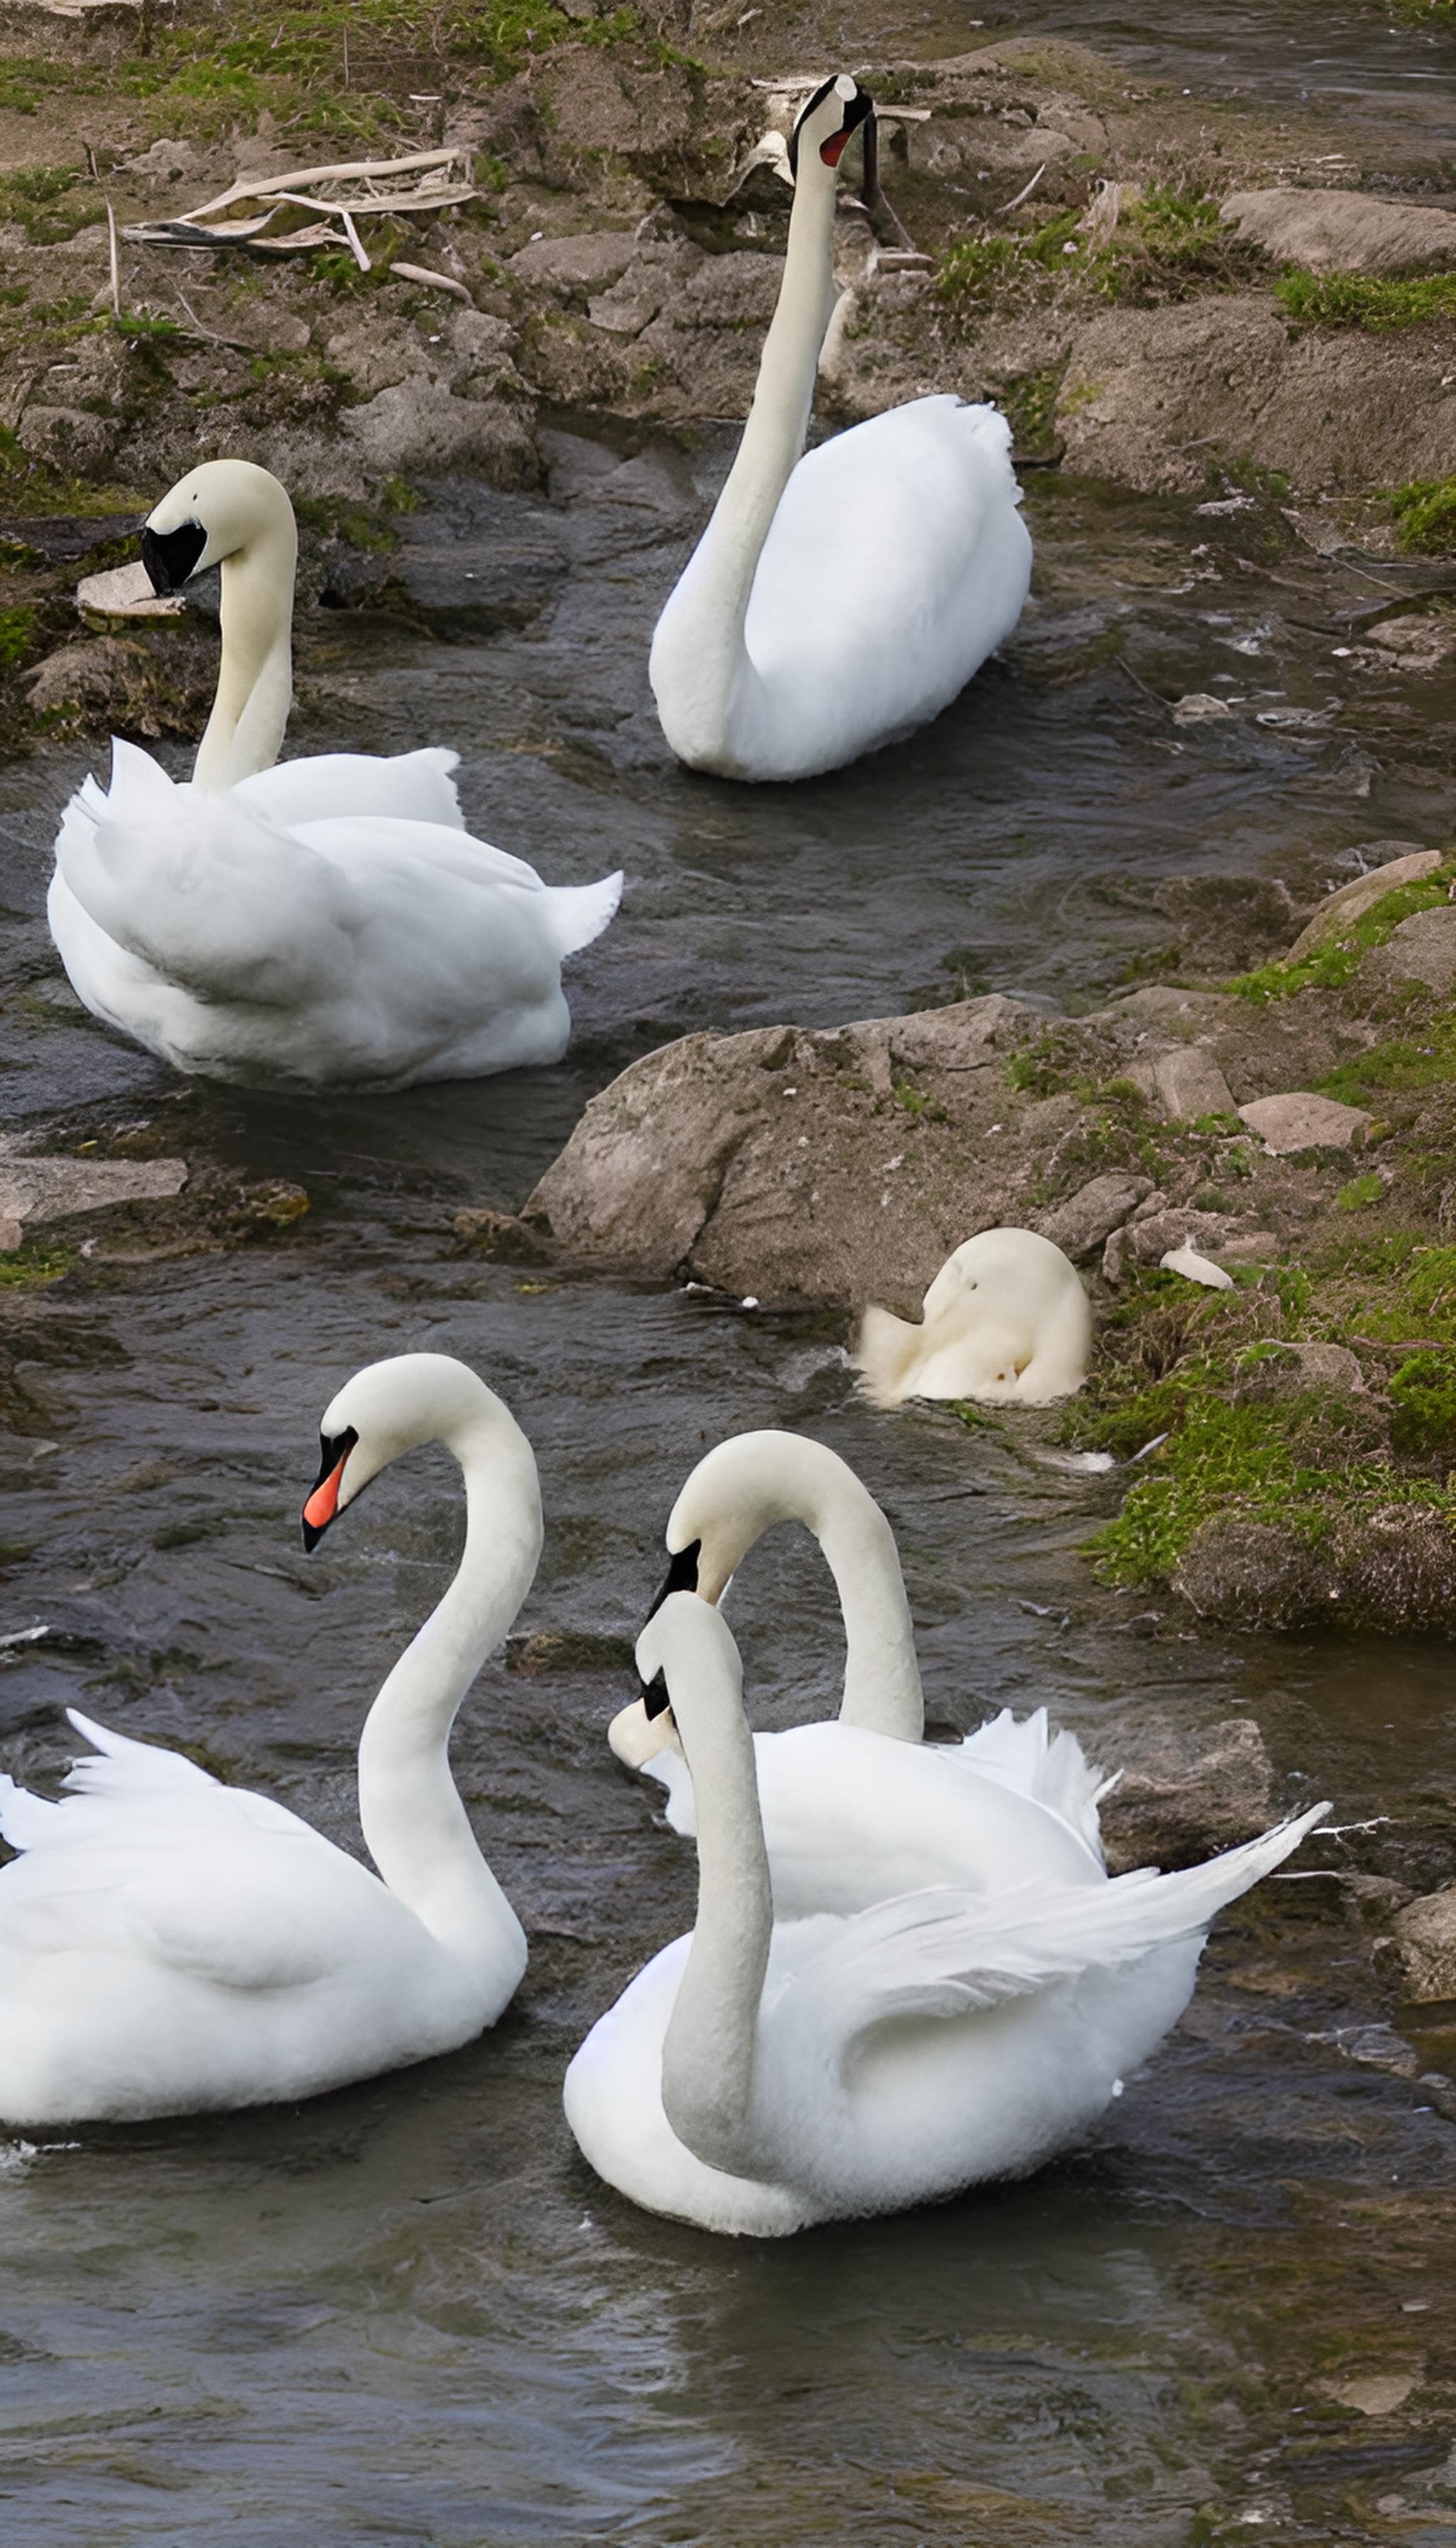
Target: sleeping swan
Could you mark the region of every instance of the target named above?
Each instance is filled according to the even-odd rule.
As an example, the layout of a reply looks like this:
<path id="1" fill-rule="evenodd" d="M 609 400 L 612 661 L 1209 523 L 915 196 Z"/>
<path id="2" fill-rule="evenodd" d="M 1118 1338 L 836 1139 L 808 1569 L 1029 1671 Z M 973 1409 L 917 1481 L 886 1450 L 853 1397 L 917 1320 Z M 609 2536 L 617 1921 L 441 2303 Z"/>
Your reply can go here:
<path id="1" fill-rule="evenodd" d="M 846 1463 L 820 1442 L 785 1432 L 766 1430 L 728 1439 L 706 1454 L 683 1485 L 667 1525 L 670 1571 L 660 1599 L 684 1590 L 717 1604 L 742 1559 L 768 1527 L 796 1518 L 819 1539 L 841 1596 L 847 1641 L 844 1693 L 838 1718 L 753 1735 L 760 1802 L 777 1918 L 853 1912 L 929 1883 L 976 1890 L 1035 1875 L 1060 1886 L 1096 1885 L 1105 1879 L 1096 1802 L 1104 1784 L 1070 1732 L 1049 1733 L 1045 1708 L 1018 1722 L 1005 1710 L 956 1745 L 924 1745 L 921 1682 L 896 1546 L 885 1517 Z M 670 1709 L 651 1691 L 619 1712 L 607 1735 L 616 1757 L 667 1788 L 667 1822 L 686 1838 L 700 1833 L 692 1774 Z"/>
<path id="2" fill-rule="evenodd" d="M 138 2119 L 306 2097 L 460 2047 L 498 2019 L 523 1975 L 527 1950 L 518 1920 L 479 1852 L 449 1771 L 447 1747 L 454 1716 L 483 1662 L 507 1631 L 534 1577 L 543 1527 L 531 1447 L 502 1403 L 463 1364 L 424 1353 L 383 1361 L 356 1374 L 323 1415 L 321 1476 L 303 1512 L 310 1547 L 393 1458 L 435 1439 L 452 1450 L 466 1475 L 466 1545 L 455 1581 L 381 1687 L 364 1725 L 358 1760 L 359 1818 L 378 1875 L 269 1797 L 218 1782 L 183 1755 L 110 1732 L 70 1710 L 71 1723 L 96 1749 L 71 1768 L 66 1800 L 50 1803 L 0 1776 L 0 1834 L 20 1855 L 0 1870 L 0 2116 L 7 2125 Z"/>
<path id="3" fill-rule="evenodd" d="M 863 1394 L 880 1408 L 892 1408 L 914 1398 L 1043 1406 L 1078 1391 L 1086 1377 L 1092 1342 L 1091 1315 L 1084 1287 L 1069 1260 L 1049 1239 L 1020 1228 L 983 1230 L 956 1249 L 935 1278 L 924 1298 L 922 1323 L 916 1325 L 872 1305 L 864 1311 L 854 1355 Z"/>
<path id="4" fill-rule="evenodd" d="M 719 1613 L 688 1592 L 670 1595 L 641 1635 L 636 1658 L 644 1681 L 663 1673 L 700 1800 L 696 1928 L 662 1950 L 593 2028 L 568 2069 L 563 2097 L 572 2132 L 595 2171 L 640 2207 L 725 2233 L 776 2236 L 831 2218 L 880 2213 L 934 2201 L 985 2179 L 1024 2176 L 1084 2134 L 1175 2022 L 1191 1996 L 1208 1926 L 1217 1912 L 1285 1860 L 1327 1808 L 1322 1804 L 1199 1867 L 1162 1875 L 1148 1869 L 1067 1888 L 1034 1875 L 978 1891 L 918 1890 L 847 1918 L 775 1919 L 736 1647 Z"/>
<path id="5" fill-rule="evenodd" d="M 458 756 L 435 748 L 391 758 L 323 754 L 275 766 L 291 702 L 291 627 L 297 546 L 293 509 L 280 483 L 248 462 L 202 463 L 155 507 L 142 534 L 143 562 L 158 592 L 179 590 L 195 572 L 221 562 L 223 650 L 217 695 L 189 784 L 176 784 L 147 753 L 114 740 L 110 790 L 89 777 L 64 810 L 47 909 L 51 933 L 74 990 L 90 1010 L 181 1070 L 251 1086 L 401 1088 L 420 1081 L 473 1076 L 560 1059 L 571 1032 L 560 964 L 604 930 L 620 898 L 620 874 L 587 887 L 547 887 L 528 864 L 466 834 L 451 774 Z"/>
<path id="6" fill-rule="evenodd" d="M 803 453 L 819 355 L 832 309 L 836 167 L 853 131 L 872 132 L 873 103 L 850 75 L 826 81 L 801 112 L 788 149 L 795 187 L 781 286 L 738 454 L 706 530 L 657 623 L 648 669 L 663 731 L 674 753 L 690 767 L 740 780 L 793 780 L 847 764 L 939 715 L 1017 623 L 1028 593 L 1032 551 L 1010 459 L 1011 430 L 996 409 L 932 395 L 880 414 Z"/>

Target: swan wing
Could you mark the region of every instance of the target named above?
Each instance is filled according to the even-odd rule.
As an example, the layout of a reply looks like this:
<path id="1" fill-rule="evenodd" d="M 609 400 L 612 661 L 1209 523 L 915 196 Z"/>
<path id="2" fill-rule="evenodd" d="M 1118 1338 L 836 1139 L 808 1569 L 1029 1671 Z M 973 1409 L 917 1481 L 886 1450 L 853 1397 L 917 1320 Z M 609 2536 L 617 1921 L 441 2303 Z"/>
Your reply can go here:
<path id="1" fill-rule="evenodd" d="M 230 792 L 241 802 L 286 828 L 320 819 L 356 816 L 395 817 L 463 830 L 463 821 L 454 774 L 459 765 L 459 754 L 442 748 L 426 748 L 387 758 L 350 754 L 315 755 L 278 764 L 237 783 Z"/>
<path id="2" fill-rule="evenodd" d="M 1132 1961 L 1164 1945 L 1205 1932 L 1216 1913 L 1283 1862 L 1329 1809 L 1324 1802 L 1197 1867 L 1165 1873 L 1141 1868 L 1090 1888 L 1024 1885 L 990 1899 L 946 1888 L 903 1897 L 851 1918 L 797 1965 L 782 2004 L 787 2014 L 800 1991 L 811 1991 L 819 2025 L 829 2022 L 847 2051 L 870 2028 L 911 2017 L 954 2018 L 1041 1991 L 1053 1983 Z"/>
<path id="3" fill-rule="evenodd" d="M 1102 1851 L 1098 1805 L 1115 1782 L 1088 1762 L 1076 1737 L 1065 1729 L 1050 1733 L 1045 1707 L 1020 1720 L 1007 1708 L 965 1737 L 956 1756 L 967 1767 L 1054 1812 L 1075 1831 L 1101 1862 Z"/>
<path id="4" fill-rule="evenodd" d="M 239 799 L 239 793 L 174 785 L 158 771 L 166 793 L 114 782 L 101 813 L 73 798 L 56 844 L 57 867 L 73 896 L 109 939 L 202 1000 L 288 1007 L 346 981 L 354 944 L 368 909 L 345 869 Z"/>
<path id="5" fill-rule="evenodd" d="M 400 898 L 400 921 L 417 935 L 423 891 L 430 912 L 443 884 L 458 888 L 458 918 L 477 925 L 482 894 L 506 887 L 540 933 L 544 947 L 558 962 L 592 943 L 606 928 L 616 910 L 624 880 L 620 871 L 587 886 L 549 887 L 527 863 L 464 833 L 431 824 L 375 816 L 315 822 L 300 826 L 297 837 L 305 844 L 347 865 L 347 871 L 376 898 L 390 890 Z M 436 933 L 444 944 L 453 943 L 447 924 Z"/>

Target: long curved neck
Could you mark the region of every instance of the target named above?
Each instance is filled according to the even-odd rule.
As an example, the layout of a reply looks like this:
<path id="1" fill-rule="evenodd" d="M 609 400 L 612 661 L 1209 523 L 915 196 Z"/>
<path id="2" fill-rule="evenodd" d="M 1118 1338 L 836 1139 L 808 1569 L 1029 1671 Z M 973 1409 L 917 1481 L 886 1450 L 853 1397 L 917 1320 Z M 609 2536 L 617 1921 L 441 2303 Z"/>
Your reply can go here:
<path id="1" fill-rule="evenodd" d="M 924 1699 L 912 1625 L 895 1539 L 886 1518 L 869 1496 L 832 1493 L 821 1495 L 816 1512 L 805 1516 L 818 1539 L 839 1592 L 847 1639 L 846 1671 L 839 1721 L 917 1743 L 924 1738 Z"/>
<path id="2" fill-rule="evenodd" d="M 751 2116 L 757 2025 L 773 1931 L 772 1889 L 758 1798 L 755 1753 L 737 1687 L 715 1663 L 693 1674 L 694 1686 L 685 1690 L 670 1673 L 670 1695 L 693 1778 L 697 1819 L 698 1904 L 692 1944 L 662 2047 L 663 2108 L 677 2137 L 707 2164 L 731 2173 L 753 2175 Z"/>
<path id="3" fill-rule="evenodd" d="M 275 764 L 284 738 L 292 698 L 291 628 L 297 558 L 297 536 L 291 515 L 265 524 L 222 565 L 222 661 L 214 705 L 194 764 L 193 782 L 208 789 L 222 789 Z"/>
<path id="4" fill-rule="evenodd" d="M 519 1922 L 480 1853 L 450 1772 L 447 1746 L 455 1715 L 483 1663 L 509 1628 L 533 1580 L 543 1534 L 535 1462 L 520 1429 L 500 1410 L 492 1420 L 476 1418 L 448 1441 L 464 1471 L 467 1504 L 466 1544 L 459 1569 L 447 1592 L 388 1677 L 366 1719 L 358 1751 L 359 1807 L 365 1840 L 383 1880 L 443 1945 L 469 1963 L 491 1964 L 505 1945 L 525 1956 Z"/>
<path id="5" fill-rule="evenodd" d="M 759 559 L 785 486 L 802 452 L 814 392 L 818 357 L 833 305 L 833 238 L 836 199 L 836 175 L 811 151 L 799 165 L 778 301 L 764 345 L 756 389 L 736 458 L 706 529 L 674 597 L 672 639 L 681 665 L 690 668 L 693 690 L 700 700 L 714 702 L 725 723 L 744 681 L 753 676 L 744 641 L 745 620 Z"/>

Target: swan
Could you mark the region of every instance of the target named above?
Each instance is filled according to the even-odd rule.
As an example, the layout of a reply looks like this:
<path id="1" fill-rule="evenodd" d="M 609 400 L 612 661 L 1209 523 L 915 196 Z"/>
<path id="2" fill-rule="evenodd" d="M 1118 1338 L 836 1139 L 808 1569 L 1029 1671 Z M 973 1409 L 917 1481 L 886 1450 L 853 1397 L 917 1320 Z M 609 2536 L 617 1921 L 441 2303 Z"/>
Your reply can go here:
<path id="1" fill-rule="evenodd" d="M 488 1654 L 506 1632 L 534 1577 L 543 1533 L 537 1476 L 531 1448 L 506 1408 L 472 1371 L 447 1356 L 411 1353 L 359 1371 L 323 1415 L 321 1472 L 303 1513 L 310 1548 L 390 1461 L 419 1444 L 440 1439 L 464 1469 L 467 1508 L 466 1548 L 454 1583 L 385 1682 L 365 1720 L 358 1756 L 359 1814 L 377 1875 L 269 1797 L 217 1781 L 179 1753 L 118 1735 L 68 1709 L 71 1725 L 96 1749 L 70 1769 L 68 1798 L 51 1803 L 0 1776 L 0 1834 L 19 1855 L 0 1870 L 0 2115 L 7 2124 L 121 2121 L 300 2099 L 460 2047 L 500 2016 L 527 1963 L 522 1927 L 479 1851 L 448 1768 L 447 1745 L 456 1710 Z"/>
<path id="2" fill-rule="evenodd" d="M 880 1408 L 893 1408 L 913 1398 L 1042 1406 L 1077 1392 L 1085 1380 L 1093 1339 L 1087 1295 L 1076 1270 L 1054 1242 L 1029 1229 L 1002 1228 L 984 1230 L 956 1249 L 925 1294 L 922 1324 L 907 1321 L 872 1304 L 864 1313 L 854 1356 L 863 1394 Z"/>
<path id="3" fill-rule="evenodd" d="M 875 415 L 802 456 L 820 353 L 835 297 L 833 258 L 837 161 L 856 127 L 873 131 L 873 103 L 851 75 L 825 81 L 801 111 L 788 149 L 795 187 L 781 286 L 739 450 L 710 521 L 657 624 L 648 668 L 663 732 L 674 753 L 689 767 L 740 780 L 796 780 L 849 763 L 939 715 L 1017 623 L 1027 597 L 1033 550 L 1010 458 L 1011 429 L 996 409 L 938 394 Z"/>
<path id="4" fill-rule="evenodd" d="M 292 505 L 282 485 L 262 468 L 229 458 L 189 471 L 151 512 L 142 534 L 142 560 L 157 592 L 172 592 L 213 563 L 222 566 L 222 657 L 217 694 L 189 783 L 177 784 L 146 752 L 114 739 L 109 789 L 89 776 L 64 809 L 47 906 L 51 934 L 73 988 L 90 1011 L 183 1071 L 247 1085 L 399 1089 L 421 1081 L 481 1075 L 561 1058 L 571 1030 L 560 965 L 607 927 L 621 894 L 620 873 L 585 887 L 548 887 L 525 862 L 475 840 L 463 829 L 450 752 L 428 748 L 390 758 L 328 754 L 276 765 L 291 701 L 291 622 L 298 542 Z"/>
<path id="5" fill-rule="evenodd" d="M 572 2133 L 594 2170 L 637 2205 L 719 2232 L 771 2236 L 826 2220 L 908 2208 L 988 2179 L 1026 2175 L 1083 2134 L 1173 2025 L 1190 1999 L 1211 1918 L 1288 1857 L 1327 1808 L 1322 1803 L 1198 1867 L 1162 1875 L 1146 1868 L 1087 1887 L 1015 1877 L 979 1892 L 923 1888 L 845 1918 L 776 1919 L 736 1647 L 720 1614 L 688 1592 L 670 1595 L 641 1634 L 636 1657 L 644 1681 L 663 1673 L 700 1797 L 697 1925 L 652 1959 L 588 2036 L 567 2071 L 563 2098 Z"/>
<path id="6" fill-rule="evenodd" d="M 1104 1784 L 1069 1732 L 1050 1733 L 1045 1708 L 1019 1722 L 1006 1710 L 956 1745 L 924 1746 L 921 1681 L 898 1556 L 886 1518 L 849 1466 L 821 1442 L 768 1428 L 732 1438 L 709 1450 L 685 1482 L 667 1524 L 670 1571 L 659 1600 L 685 1590 L 716 1605 L 748 1549 L 774 1522 L 797 1518 L 818 1537 L 839 1589 L 848 1639 L 844 1695 L 838 1719 L 754 1735 L 761 1807 L 778 1918 L 848 1913 L 928 1884 L 989 1888 L 1037 1873 L 1049 1884 L 1092 1886 L 1105 1880 L 1096 1805 Z M 699 1831 L 691 1771 L 663 1695 L 651 1689 L 617 1714 L 607 1736 L 617 1758 L 667 1788 L 667 1822 L 685 1838 Z"/>

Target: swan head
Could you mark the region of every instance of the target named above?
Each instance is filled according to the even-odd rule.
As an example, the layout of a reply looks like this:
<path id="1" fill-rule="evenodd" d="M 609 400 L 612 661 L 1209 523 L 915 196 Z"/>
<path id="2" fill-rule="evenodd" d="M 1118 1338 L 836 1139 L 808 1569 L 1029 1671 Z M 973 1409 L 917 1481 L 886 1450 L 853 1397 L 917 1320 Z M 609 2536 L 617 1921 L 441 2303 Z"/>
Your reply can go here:
<path id="1" fill-rule="evenodd" d="M 249 462 L 228 459 L 204 462 L 181 478 L 148 515 L 141 532 L 142 565 L 158 596 L 178 592 L 197 573 L 240 554 L 261 532 L 283 531 L 291 542 L 296 541 L 293 510 L 285 489 L 269 472 Z"/>
<path id="2" fill-rule="evenodd" d="M 870 1506 L 871 1500 L 849 1466 L 825 1445 L 810 1438 L 774 1428 L 734 1436 L 711 1449 L 690 1473 L 670 1514 L 666 1535 L 671 1567 L 654 1602 L 654 1610 L 676 1592 L 690 1590 L 711 1605 L 720 1602 L 740 1562 L 764 1531 L 780 1521 L 797 1520 L 821 1537 L 833 1512 Z"/>
<path id="3" fill-rule="evenodd" d="M 301 1513 L 304 1545 L 311 1552 L 334 1520 L 395 1458 L 428 1441 L 441 1440 L 459 1454 L 467 1448 L 470 1437 L 485 1428 L 518 1430 L 504 1406 L 470 1367 L 447 1355 L 420 1353 L 389 1358 L 359 1371 L 336 1395 L 320 1419 L 320 1471 Z"/>
<path id="4" fill-rule="evenodd" d="M 808 99 L 796 121 L 787 145 L 790 172 L 797 181 L 800 156 L 814 152 L 831 170 L 836 167 L 851 136 L 858 128 L 864 127 L 866 167 L 865 200 L 872 200 L 875 190 L 874 118 L 873 101 L 851 74 L 842 73 L 823 82 Z"/>
<path id="5" fill-rule="evenodd" d="M 670 1707 L 669 1686 L 679 1700 L 701 1688 L 729 1692 L 741 1702 L 742 1669 L 736 1642 L 719 1611 L 686 1592 L 667 1594 L 652 1613 L 639 1636 L 635 1651 L 636 1666 L 650 1705 L 655 1698 L 659 1712 Z"/>

